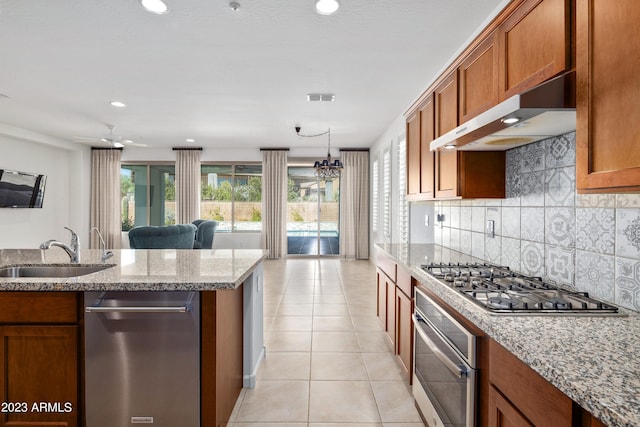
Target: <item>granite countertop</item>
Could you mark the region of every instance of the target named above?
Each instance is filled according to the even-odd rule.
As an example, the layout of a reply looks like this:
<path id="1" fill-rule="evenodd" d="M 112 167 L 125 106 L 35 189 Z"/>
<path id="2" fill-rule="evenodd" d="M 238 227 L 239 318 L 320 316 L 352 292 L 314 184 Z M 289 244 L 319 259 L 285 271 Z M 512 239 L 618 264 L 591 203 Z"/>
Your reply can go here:
<path id="1" fill-rule="evenodd" d="M 377 244 L 377 248 L 392 257 L 426 287 L 475 324 L 488 335 L 528 365 L 565 394 L 608 426 L 640 426 L 640 313 L 620 309 L 627 316 L 501 316 L 491 315 L 456 290 L 429 276 L 420 269 L 420 265 L 430 262 L 482 262 L 478 259 L 435 245 L 395 245 Z"/>
<path id="2" fill-rule="evenodd" d="M 175 250 L 114 250 L 114 256 L 102 263 L 100 250 L 81 250 L 81 262 L 73 265 L 88 265 L 105 264 L 113 266 L 101 271 L 77 277 L 63 278 L 12 278 L 0 277 L 0 291 L 204 291 L 233 289 L 240 285 L 267 256 L 267 251 L 256 249 Z M 1 249 L 0 254 L 0 268 L 18 265 L 70 265 L 69 258 L 64 251 L 55 249 L 44 251 L 37 249 Z"/>

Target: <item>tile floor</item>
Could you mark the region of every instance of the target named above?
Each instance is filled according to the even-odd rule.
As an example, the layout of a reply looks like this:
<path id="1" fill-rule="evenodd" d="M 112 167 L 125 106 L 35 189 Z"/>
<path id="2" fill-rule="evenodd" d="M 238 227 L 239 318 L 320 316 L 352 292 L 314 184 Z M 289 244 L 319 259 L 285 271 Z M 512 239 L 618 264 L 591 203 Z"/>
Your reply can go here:
<path id="1" fill-rule="evenodd" d="M 237 427 L 307 426 L 312 427 L 339 426 L 362 427 L 418 427 L 423 425 L 415 408 L 408 384 L 402 380 L 401 368 L 375 314 L 376 301 L 375 266 L 368 261 L 343 261 L 331 259 L 287 259 L 265 261 L 265 294 L 264 298 L 266 357 L 258 371 L 256 388 L 242 390 L 232 416 L 230 426 Z"/>

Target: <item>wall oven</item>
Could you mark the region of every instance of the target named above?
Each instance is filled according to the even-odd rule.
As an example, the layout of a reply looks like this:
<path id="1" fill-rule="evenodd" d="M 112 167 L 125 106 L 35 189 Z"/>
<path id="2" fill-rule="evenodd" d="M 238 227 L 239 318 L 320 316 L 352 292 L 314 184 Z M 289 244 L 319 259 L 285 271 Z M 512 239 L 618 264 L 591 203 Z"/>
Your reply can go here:
<path id="1" fill-rule="evenodd" d="M 474 427 L 476 407 L 476 337 L 446 312 L 441 307 L 418 288 L 415 291 L 414 334 L 414 363 L 413 394 L 422 416 L 430 427 Z"/>

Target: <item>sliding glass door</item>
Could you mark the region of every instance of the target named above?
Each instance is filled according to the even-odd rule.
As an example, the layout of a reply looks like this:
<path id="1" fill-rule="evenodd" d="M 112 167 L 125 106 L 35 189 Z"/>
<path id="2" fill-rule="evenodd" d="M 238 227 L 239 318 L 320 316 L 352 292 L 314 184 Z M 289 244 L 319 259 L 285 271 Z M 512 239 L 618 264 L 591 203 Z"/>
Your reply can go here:
<path id="1" fill-rule="evenodd" d="M 287 221 L 288 254 L 313 256 L 324 255 L 339 255 L 339 191 L 340 179 L 323 180 L 316 177 L 312 167 L 288 167 L 288 198 Z"/>

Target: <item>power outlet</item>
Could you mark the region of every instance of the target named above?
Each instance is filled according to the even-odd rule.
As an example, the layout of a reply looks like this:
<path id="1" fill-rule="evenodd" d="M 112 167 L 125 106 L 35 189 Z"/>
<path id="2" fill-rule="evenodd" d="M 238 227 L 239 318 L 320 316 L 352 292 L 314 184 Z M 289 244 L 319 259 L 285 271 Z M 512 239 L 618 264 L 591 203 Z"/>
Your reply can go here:
<path id="1" fill-rule="evenodd" d="M 495 236 L 495 221 L 493 220 L 487 220 L 486 229 L 486 233 L 488 238 L 494 238 Z"/>

